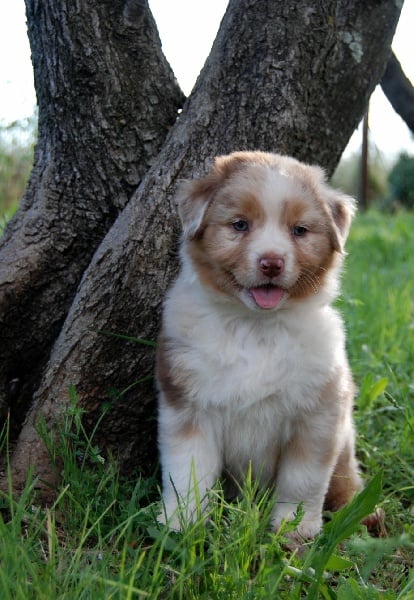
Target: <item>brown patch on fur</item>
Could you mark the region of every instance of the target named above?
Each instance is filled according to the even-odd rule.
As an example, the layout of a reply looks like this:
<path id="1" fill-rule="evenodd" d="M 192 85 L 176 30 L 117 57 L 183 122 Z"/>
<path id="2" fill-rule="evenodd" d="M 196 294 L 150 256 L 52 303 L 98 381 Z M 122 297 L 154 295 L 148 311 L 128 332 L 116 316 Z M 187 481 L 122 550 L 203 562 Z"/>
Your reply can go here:
<path id="1" fill-rule="evenodd" d="M 180 218 L 185 226 L 195 222 L 199 224 L 190 235 L 190 239 L 197 239 L 203 236 L 206 223 L 201 218 L 205 213 L 215 197 L 216 193 L 237 173 L 244 169 L 247 165 L 251 163 L 256 153 L 245 153 L 241 152 L 225 156 L 216 157 L 210 172 L 203 178 L 197 180 L 183 181 L 177 193 L 177 200 L 179 204 Z"/>
<path id="2" fill-rule="evenodd" d="M 343 251 L 343 243 L 348 235 L 352 219 L 356 209 L 353 199 L 339 192 L 329 189 L 326 195 L 326 201 L 332 216 L 333 221 L 339 232 L 340 242 L 340 251 Z"/>
<path id="3" fill-rule="evenodd" d="M 246 190 L 240 189 L 235 185 L 231 185 L 223 188 L 209 208 L 205 216 L 205 221 L 207 226 L 214 225 L 231 227 L 232 223 L 237 219 L 243 219 L 247 221 L 250 226 L 259 226 L 263 224 L 265 219 L 265 213 L 253 190 Z M 233 238 L 240 237 L 240 233 L 230 230 Z"/>
<path id="4" fill-rule="evenodd" d="M 299 300 L 303 299 L 318 292 L 322 286 L 329 270 L 333 266 L 334 258 L 331 252 L 326 250 L 325 240 L 321 239 L 315 241 L 312 246 L 312 249 L 315 254 L 310 254 L 299 246 L 296 252 L 296 260 L 299 267 L 300 273 L 298 278 L 294 285 L 289 290 L 290 297 Z"/>
<path id="5" fill-rule="evenodd" d="M 246 167 L 254 165 L 261 166 L 277 166 L 279 163 L 279 159 L 278 155 L 256 151 L 241 151 L 239 152 L 234 152 L 228 155 L 216 157 L 213 167 L 213 172 L 215 172 L 221 176 L 222 181 L 229 179 L 232 175 Z"/>
<path id="6" fill-rule="evenodd" d="M 286 225 L 290 228 L 297 224 L 301 224 L 304 219 L 305 214 L 309 211 L 309 201 L 304 198 L 293 198 L 283 202 L 283 207 L 281 213 L 281 220 L 282 224 Z"/>
<path id="7" fill-rule="evenodd" d="M 353 497 L 356 492 L 362 488 L 362 484 L 358 469 L 354 448 L 353 435 L 345 441 L 345 443 L 337 459 L 331 478 L 324 505 L 327 510 L 336 511 L 344 505 Z M 334 374 L 332 378 L 326 385 L 321 395 L 321 401 L 322 405 L 335 403 L 342 412 L 342 414 L 348 415 L 352 404 L 355 393 L 355 387 L 351 373 L 347 365 L 343 365 Z M 334 434 L 335 439 L 343 438 L 344 434 L 341 430 L 341 421 L 339 421 L 339 430 Z M 336 382 L 346 382 L 346 385 L 342 385 L 339 391 Z"/>
<path id="8" fill-rule="evenodd" d="M 295 284 L 289 291 L 291 297 L 299 300 L 317 292 L 323 284 L 326 275 L 332 266 L 336 257 L 332 241 L 333 225 L 326 209 L 315 197 L 309 199 L 294 199 L 286 201 L 283 208 L 282 218 L 285 225 L 291 233 L 295 225 L 304 226 L 307 230 L 304 236 L 292 236 L 295 246 L 295 255 L 300 274 Z"/>
<path id="9" fill-rule="evenodd" d="M 320 395 L 320 401 L 322 407 L 326 405 L 330 406 L 335 398 L 337 406 L 344 406 L 345 413 L 353 403 L 356 391 L 356 389 L 349 366 L 346 364 L 337 367 L 329 380 L 325 385 Z M 340 397 L 338 397 L 338 382 L 342 382 Z"/>
<path id="10" fill-rule="evenodd" d="M 177 436 L 182 440 L 190 439 L 199 435 L 201 435 L 201 431 L 199 425 L 190 419 L 186 421 L 176 433 Z"/>
<path id="11" fill-rule="evenodd" d="M 234 283 L 234 279 L 231 274 L 224 271 L 210 261 L 208 259 L 200 250 L 200 248 L 192 248 L 190 253 L 192 257 L 202 285 L 220 294 L 228 295 L 232 290 Z"/>
<path id="12" fill-rule="evenodd" d="M 311 446 L 314 444 L 308 443 L 309 441 L 303 428 L 304 427 L 298 426 L 295 432 L 289 441 L 287 446 L 289 454 L 294 460 L 296 462 L 303 462 L 309 459 L 309 455 L 313 453 Z"/>
<path id="13" fill-rule="evenodd" d="M 233 274 L 234 265 L 240 260 L 240 248 L 238 244 L 235 248 L 232 244 L 226 244 L 225 239 L 221 240 L 218 235 L 218 231 L 207 228 L 206 232 L 202 239 L 193 243 L 190 249 L 190 254 L 201 281 L 203 285 L 215 291 L 220 294 L 229 295 L 233 295 L 234 291 L 235 281 Z M 219 251 L 220 256 L 218 261 L 216 255 Z"/>
<path id="14" fill-rule="evenodd" d="M 362 483 L 358 471 L 353 449 L 347 443 L 339 456 L 329 486 L 324 505 L 326 510 L 336 511 L 350 501 L 357 491 L 362 488 Z"/>
<path id="15" fill-rule="evenodd" d="M 349 212 L 346 210 L 344 205 L 340 202 L 330 203 L 332 214 L 333 220 L 337 225 L 342 233 L 349 225 Z"/>
<path id="16" fill-rule="evenodd" d="M 374 512 L 369 515 L 362 520 L 362 524 L 365 525 L 368 531 L 372 536 L 377 537 L 387 537 L 388 535 L 386 527 L 385 522 L 386 515 L 384 510 L 378 507 Z"/>
<path id="17" fill-rule="evenodd" d="M 164 394 L 165 400 L 168 404 L 177 408 L 181 408 L 185 403 L 185 396 L 184 385 L 175 378 L 169 362 L 169 343 L 167 338 L 161 334 L 158 339 L 157 345 L 156 362 L 156 374 L 158 383 Z"/>
<path id="18" fill-rule="evenodd" d="M 246 246 L 246 238 L 256 229 L 263 226 L 266 217 L 264 209 L 255 194 L 255 184 L 254 177 L 247 182 L 251 189 L 246 189 L 246 182 L 243 177 L 241 181 L 237 179 L 224 185 L 216 194 L 205 213 L 202 225 L 202 235 L 192 240 L 189 251 L 202 283 L 220 294 L 233 295 L 235 291 L 235 272 L 243 268 L 245 251 L 249 250 Z M 233 222 L 240 219 L 246 220 L 249 225 L 249 231 L 245 233 L 234 231 Z"/>
<path id="19" fill-rule="evenodd" d="M 324 441 L 320 440 L 318 444 L 310 436 L 306 423 L 299 423 L 296 427 L 296 429 L 288 444 L 289 451 L 289 455 L 293 458 L 295 462 L 306 462 L 309 458 L 310 455 L 317 455 L 321 466 L 329 465 L 333 459 L 336 444 L 335 439 L 327 436 Z"/>

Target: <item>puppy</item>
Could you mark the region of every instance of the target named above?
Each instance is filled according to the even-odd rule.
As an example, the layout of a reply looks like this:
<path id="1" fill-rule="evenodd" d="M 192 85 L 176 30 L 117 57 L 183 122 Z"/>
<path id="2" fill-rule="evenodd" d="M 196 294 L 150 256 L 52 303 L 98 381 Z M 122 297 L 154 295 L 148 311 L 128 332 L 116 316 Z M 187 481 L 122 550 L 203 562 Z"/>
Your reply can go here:
<path id="1" fill-rule="evenodd" d="M 272 525 L 277 530 L 283 520 L 292 520 L 301 502 L 304 514 L 297 533 L 311 539 L 321 528 L 323 506 L 334 510 L 346 503 L 361 486 L 355 454 L 352 412 L 354 387 L 345 351 L 345 333 L 340 315 L 329 305 L 336 296 L 345 242 L 355 208 L 353 200 L 327 186 L 322 170 L 285 156 L 259 152 L 238 152 L 217 158 L 210 173 L 201 180 L 183 182 L 178 194 L 179 213 L 182 222 L 181 271 L 166 298 L 158 347 L 156 376 L 159 393 L 159 446 L 163 480 L 163 499 L 166 518 L 172 528 L 179 527 L 180 519 L 192 520 L 198 502 L 224 470 L 239 480 L 250 466 L 263 485 L 276 488 Z"/>

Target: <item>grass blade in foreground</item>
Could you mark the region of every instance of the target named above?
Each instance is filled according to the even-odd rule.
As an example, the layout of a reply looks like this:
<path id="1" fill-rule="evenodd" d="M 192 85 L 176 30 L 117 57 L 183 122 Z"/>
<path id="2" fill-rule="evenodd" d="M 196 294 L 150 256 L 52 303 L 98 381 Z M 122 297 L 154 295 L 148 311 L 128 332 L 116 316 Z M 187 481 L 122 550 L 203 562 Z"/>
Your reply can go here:
<path id="1" fill-rule="evenodd" d="M 362 519 L 374 511 L 376 505 L 379 501 L 382 489 L 381 480 L 381 473 L 378 473 L 361 492 L 353 498 L 351 502 L 333 515 L 332 520 L 324 526 L 323 531 L 313 545 L 306 558 L 303 571 L 310 569 L 314 570 L 314 580 L 309 589 L 307 596 L 308 600 L 316 599 L 322 582 L 324 571 L 336 547 L 347 538 L 351 536 L 359 527 Z"/>

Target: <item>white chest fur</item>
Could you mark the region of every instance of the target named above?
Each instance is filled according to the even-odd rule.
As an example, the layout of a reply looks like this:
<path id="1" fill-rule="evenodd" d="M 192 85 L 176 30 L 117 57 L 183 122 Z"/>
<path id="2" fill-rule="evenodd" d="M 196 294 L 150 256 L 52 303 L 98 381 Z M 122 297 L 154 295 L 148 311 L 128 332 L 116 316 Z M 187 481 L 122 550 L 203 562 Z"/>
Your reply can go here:
<path id="1" fill-rule="evenodd" d="M 315 397 L 344 358 L 344 337 L 341 319 L 331 307 L 315 305 L 312 311 L 302 305 L 278 311 L 274 314 L 256 315 L 238 313 L 224 304 L 210 305 L 208 296 L 195 287 L 190 291 L 178 280 L 166 304 L 165 333 L 177 343 L 177 350 L 171 357 L 173 369 L 184 369 L 188 375 L 187 399 L 201 409 L 220 407 L 237 412 L 272 397 L 276 400 L 281 415 L 291 415 L 298 407 L 311 409 Z"/>

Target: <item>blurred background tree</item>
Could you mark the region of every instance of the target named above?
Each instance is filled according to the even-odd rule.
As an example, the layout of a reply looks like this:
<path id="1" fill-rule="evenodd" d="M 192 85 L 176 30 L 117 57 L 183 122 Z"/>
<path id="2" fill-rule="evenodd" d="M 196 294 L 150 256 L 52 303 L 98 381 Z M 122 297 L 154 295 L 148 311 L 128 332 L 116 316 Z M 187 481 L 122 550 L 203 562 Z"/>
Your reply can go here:
<path id="1" fill-rule="evenodd" d="M 388 172 L 391 165 L 384 156 L 375 146 L 370 145 L 369 160 L 367 175 L 367 199 L 369 205 L 382 205 L 388 194 Z M 354 197 L 357 197 L 360 183 L 360 173 L 361 169 L 360 164 L 361 159 L 360 152 L 356 151 L 349 155 L 343 156 L 331 180 L 333 185 L 341 189 Z"/>
<path id="2" fill-rule="evenodd" d="M 390 187 L 391 198 L 394 204 L 401 205 L 405 208 L 410 209 L 414 209 L 414 156 L 410 156 L 406 153 L 402 153 L 399 158 L 392 168 L 389 174 L 388 179 Z"/>
<path id="3" fill-rule="evenodd" d="M 37 113 L 34 113 L 31 117 L 8 124 L 0 124 L 0 235 L 7 221 L 11 218 L 19 206 L 20 200 L 24 193 L 33 163 L 34 148 L 37 128 Z"/>

